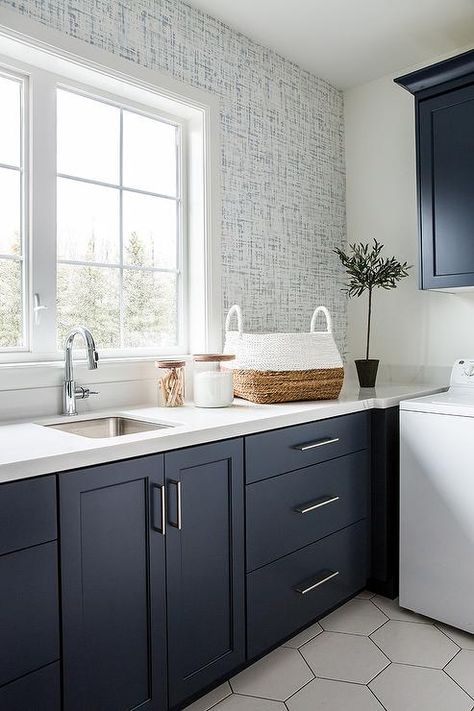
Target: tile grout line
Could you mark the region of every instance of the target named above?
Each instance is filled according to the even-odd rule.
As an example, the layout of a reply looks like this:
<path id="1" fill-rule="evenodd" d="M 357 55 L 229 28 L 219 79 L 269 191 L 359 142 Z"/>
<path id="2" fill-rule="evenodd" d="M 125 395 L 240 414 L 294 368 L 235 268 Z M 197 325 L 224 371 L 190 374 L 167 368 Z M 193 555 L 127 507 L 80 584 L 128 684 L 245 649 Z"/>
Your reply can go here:
<path id="1" fill-rule="evenodd" d="M 366 686 L 368 690 L 373 696 L 380 705 L 384 711 L 388 711 L 387 707 L 386 707 L 378 697 L 374 691 L 370 688 L 369 684 L 366 685 Z M 380 674 L 388 668 L 387 666 Z"/>

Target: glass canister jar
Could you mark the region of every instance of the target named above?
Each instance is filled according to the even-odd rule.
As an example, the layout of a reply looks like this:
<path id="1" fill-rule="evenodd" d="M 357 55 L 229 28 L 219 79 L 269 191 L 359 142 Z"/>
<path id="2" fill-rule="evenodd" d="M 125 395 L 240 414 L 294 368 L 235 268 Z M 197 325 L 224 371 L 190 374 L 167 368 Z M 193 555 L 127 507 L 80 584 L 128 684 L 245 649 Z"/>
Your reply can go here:
<path id="1" fill-rule="evenodd" d="M 184 405 L 185 387 L 185 361 L 170 360 L 155 361 L 155 366 L 159 369 L 158 384 L 158 401 L 160 406 L 169 407 L 175 407 Z"/>
<path id="2" fill-rule="evenodd" d="M 229 407 L 233 401 L 233 385 L 232 368 L 225 368 L 225 363 L 234 359 L 235 355 L 225 354 L 198 354 L 193 356 L 194 364 L 194 377 L 193 381 L 194 403 L 197 407 L 210 408 Z"/>

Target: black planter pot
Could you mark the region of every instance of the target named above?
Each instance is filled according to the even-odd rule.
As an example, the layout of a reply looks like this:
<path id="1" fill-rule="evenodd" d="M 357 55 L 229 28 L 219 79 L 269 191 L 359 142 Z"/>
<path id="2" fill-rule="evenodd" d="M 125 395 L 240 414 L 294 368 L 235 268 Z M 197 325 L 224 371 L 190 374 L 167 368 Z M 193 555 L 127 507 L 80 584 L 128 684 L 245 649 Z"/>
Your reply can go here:
<path id="1" fill-rule="evenodd" d="M 374 388 L 376 381 L 379 363 L 379 359 L 360 359 L 355 361 L 355 363 L 358 375 L 360 387 L 365 388 Z"/>

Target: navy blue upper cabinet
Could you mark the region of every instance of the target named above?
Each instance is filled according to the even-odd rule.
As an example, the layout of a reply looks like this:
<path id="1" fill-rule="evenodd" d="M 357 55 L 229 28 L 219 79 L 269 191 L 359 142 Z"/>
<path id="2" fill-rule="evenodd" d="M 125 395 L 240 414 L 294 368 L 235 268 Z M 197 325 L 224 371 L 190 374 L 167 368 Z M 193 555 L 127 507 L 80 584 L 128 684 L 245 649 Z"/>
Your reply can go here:
<path id="1" fill-rule="evenodd" d="M 397 79 L 397 83 L 415 94 L 420 244 L 420 265 L 421 289 L 449 289 L 474 287 L 474 50 L 464 54 Z"/>
<path id="2" fill-rule="evenodd" d="M 142 711 L 161 711 L 166 708 L 166 633 L 164 521 L 162 504 L 163 488 L 163 456 L 157 455 L 65 473 L 59 476 L 63 639 L 64 708 L 68 711 L 130 711 L 138 708 Z"/>
<path id="3" fill-rule="evenodd" d="M 244 579 L 244 498 L 242 440 L 231 440 L 169 453 L 165 455 L 165 473 L 168 492 L 167 561 L 167 590 L 168 624 L 169 703 L 172 708 L 230 672 L 245 661 Z"/>

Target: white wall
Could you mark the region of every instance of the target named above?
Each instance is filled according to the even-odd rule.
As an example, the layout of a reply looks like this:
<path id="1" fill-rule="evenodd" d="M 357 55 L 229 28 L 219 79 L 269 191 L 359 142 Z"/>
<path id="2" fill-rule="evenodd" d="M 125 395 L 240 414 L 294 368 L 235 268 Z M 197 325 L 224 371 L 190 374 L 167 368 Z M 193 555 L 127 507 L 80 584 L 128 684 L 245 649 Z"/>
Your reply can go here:
<path id="1" fill-rule="evenodd" d="M 347 175 L 347 225 L 349 241 L 366 241 L 374 236 L 386 245 L 386 252 L 414 265 L 409 278 L 405 279 L 395 291 L 376 292 L 371 355 L 381 359 L 386 366 L 395 366 L 392 370 L 430 379 L 434 376 L 444 378 L 455 359 L 461 357 L 474 357 L 474 293 L 450 294 L 418 290 L 414 99 L 408 92 L 393 83 L 393 76 L 384 77 L 345 92 L 346 165 Z M 364 356 L 366 298 L 351 300 L 349 307 L 348 360 Z"/>

